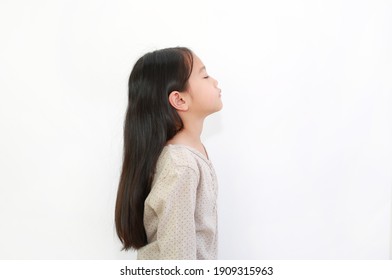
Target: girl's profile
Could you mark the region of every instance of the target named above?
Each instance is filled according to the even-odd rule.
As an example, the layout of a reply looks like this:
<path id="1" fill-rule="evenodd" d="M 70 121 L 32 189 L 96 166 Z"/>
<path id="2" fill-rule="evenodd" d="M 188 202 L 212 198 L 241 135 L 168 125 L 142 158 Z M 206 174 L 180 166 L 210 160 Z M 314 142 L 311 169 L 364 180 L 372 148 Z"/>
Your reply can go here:
<path id="1" fill-rule="evenodd" d="M 131 72 L 129 80 L 128 105 L 124 126 L 124 147 L 123 162 L 117 196 L 115 215 L 116 230 L 125 250 L 137 249 L 137 259 L 217 259 L 217 209 L 216 205 L 218 188 L 216 175 L 206 150 L 200 139 L 205 117 L 222 109 L 221 93 L 216 80 L 207 74 L 206 68 L 198 56 L 186 47 L 176 47 L 157 50 L 146 54 L 137 60 Z"/>

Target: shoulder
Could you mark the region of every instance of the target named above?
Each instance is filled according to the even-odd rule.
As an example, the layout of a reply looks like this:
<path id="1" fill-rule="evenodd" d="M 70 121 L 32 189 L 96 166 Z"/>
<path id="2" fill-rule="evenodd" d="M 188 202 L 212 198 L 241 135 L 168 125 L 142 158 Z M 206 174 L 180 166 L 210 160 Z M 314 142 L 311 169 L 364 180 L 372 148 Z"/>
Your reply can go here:
<path id="1" fill-rule="evenodd" d="M 164 147 L 158 160 L 157 165 L 157 171 L 163 168 L 176 169 L 189 168 L 198 173 L 198 167 L 197 158 L 195 154 L 190 150 L 186 147 L 181 145 L 169 145 Z"/>
<path id="2" fill-rule="evenodd" d="M 200 178 L 200 172 L 194 155 L 185 147 L 174 145 L 170 145 L 164 147 L 158 160 L 155 171 L 150 193 L 148 198 L 147 203 L 158 212 L 163 210 L 160 207 L 167 204 L 160 204 L 166 201 L 170 201 L 177 198 L 182 195 L 185 196 L 195 196 L 196 190 L 199 184 Z"/>

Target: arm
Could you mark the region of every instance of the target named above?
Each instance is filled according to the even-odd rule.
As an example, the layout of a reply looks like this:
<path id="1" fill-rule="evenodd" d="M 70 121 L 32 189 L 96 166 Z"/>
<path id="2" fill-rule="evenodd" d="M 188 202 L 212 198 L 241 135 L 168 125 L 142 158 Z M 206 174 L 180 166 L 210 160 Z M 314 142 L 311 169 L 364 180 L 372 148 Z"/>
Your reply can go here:
<path id="1" fill-rule="evenodd" d="M 160 259 L 196 259 L 196 241 L 195 218 L 196 193 L 199 179 L 195 171 L 189 167 L 182 166 L 169 170 L 165 177 L 160 179 L 154 187 L 159 193 L 159 197 L 157 197 L 155 210 L 158 217 L 157 238 L 158 244 L 160 251 Z"/>

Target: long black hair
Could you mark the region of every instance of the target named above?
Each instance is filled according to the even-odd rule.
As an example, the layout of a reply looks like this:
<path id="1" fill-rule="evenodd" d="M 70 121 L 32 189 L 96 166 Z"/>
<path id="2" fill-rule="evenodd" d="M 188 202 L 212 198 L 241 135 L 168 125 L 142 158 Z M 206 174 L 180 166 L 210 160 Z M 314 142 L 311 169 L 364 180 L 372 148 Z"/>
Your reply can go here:
<path id="1" fill-rule="evenodd" d="M 117 196 L 115 211 L 115 221 L 117 234 L 123 245 L 123 250 L 137 249 L 147 244 L 147 239 L 143 221 L 144 211 L 144 202 L 150 191 L 157 161 L 167 141 L 174 137 L 184 126 L 177 112 L 169 103 L 168 96 L 173 91 L 185 91 L 188 86 L 188 80 L 192 71 L 193 57 L 191 50 L 183 47 L 176 47 L 158 50 L 145 54 L 136 62 L 130 75 L 128 86 L 129 90 L 128 103 L 124 126 L 124 144 L 123 161 Z"/>

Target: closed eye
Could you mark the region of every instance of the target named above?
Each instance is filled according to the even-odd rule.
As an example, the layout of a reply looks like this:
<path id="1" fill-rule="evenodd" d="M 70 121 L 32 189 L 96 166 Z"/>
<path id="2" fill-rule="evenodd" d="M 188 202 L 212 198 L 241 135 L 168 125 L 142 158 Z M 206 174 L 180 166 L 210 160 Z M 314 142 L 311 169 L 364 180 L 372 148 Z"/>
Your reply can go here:
<path id="1" fill-rule="evenodd" d="M 206 76 L 202 78 L 207 79 L 210 78 L 208 77 L 210 76 Z"/>

